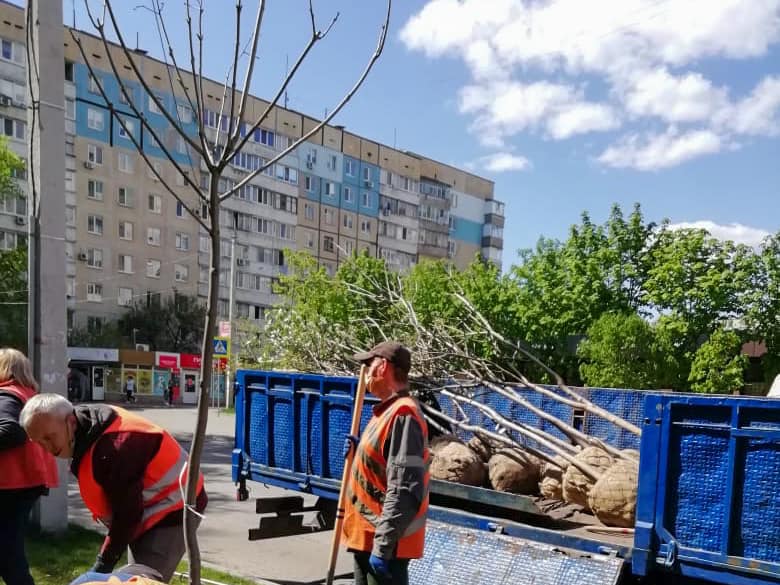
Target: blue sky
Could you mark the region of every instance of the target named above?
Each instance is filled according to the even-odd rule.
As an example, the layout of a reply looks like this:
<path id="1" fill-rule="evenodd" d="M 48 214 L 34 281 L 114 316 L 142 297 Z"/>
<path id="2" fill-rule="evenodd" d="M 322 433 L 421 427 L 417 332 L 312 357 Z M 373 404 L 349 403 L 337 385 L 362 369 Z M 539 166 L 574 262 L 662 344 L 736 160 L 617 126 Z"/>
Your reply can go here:
<path id="1" fill-rule="evenodd" d="M 780 228 L 780 0 L 546 0 L 395 0 L 390 34 L 384 53 L 360 93 L 335 120 L 356 133 L 457 166 L 466 166 L 496 182 L 495 196 L 506 203 L 504 267 L 515 261 L 517 249 L 532 247 L 540 236 L 565 238 L 568 228 L 586 209 L 596 221 L 604 221 L 614 201 L 628 210 L 639 201 L 648 219 L 684 224 L 704 221 L 714 234 L 753 244 Z M 340 19 L 300 72 L 289 92 L 289 107 L 319 117 L 336 102 L 359 74 L 375 45 L 385 5 L 380 1 L 314 0 L 321 27 L 338 11 Z M 253 92 L 268 98 L 284 74 L 286 57 L 293 61 L 310 34 L 307 0 L 268 1 Z M 229 65 L 235 21 L 234 1 L 205 0 L 205 75 L 222 79 Z M 160 42 L 150 10 L 133 7 L 151 0 L 115 0 L 125 38 L 160 57 Z M 180 58 L 188 58 L 181 2 L 165 2 L 166 23 Z M 78 28 L 88 28 L 82 0 L 63 0 L 66 23 L 71 24 L 74 1 Z M 256 2 L 248 1 L 243 14 L 244 44 L 254 19 Z"/>

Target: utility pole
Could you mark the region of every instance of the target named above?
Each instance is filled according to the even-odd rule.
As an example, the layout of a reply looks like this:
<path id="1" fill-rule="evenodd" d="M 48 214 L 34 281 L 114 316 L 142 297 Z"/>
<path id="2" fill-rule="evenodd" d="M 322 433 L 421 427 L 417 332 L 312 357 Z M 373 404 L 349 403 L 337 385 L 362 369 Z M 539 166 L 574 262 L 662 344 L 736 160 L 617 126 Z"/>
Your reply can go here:
<path id="1" fill-rule="evenodd" d="M 225 392 L 226 401 L 225 408 L 230 408 L 231 400 L 231 382 L 233 373 L 231 366 L 232 353 L 234 349 L 233 345 L 233 341 L 235 337 L 233 330 L 233 312 L 234 300 L 235 278 L 235 272 L 236 260 L 235 255 L 237 222 L 237 214 L 234 212 L 234 225 L 233 234 L 231 240 L 231 259 L 229 295 L 228 318 L 228 322 L 230 329 L 230 352 L 227 357 L 226 368 L 226 376 L 225 381 L 226 385 Z"/>
<path id="2" fill-rule="evenodd" d="M 28 352 L 41 392 L 67 395 L 66 375 L 67 367 L 66 351 L 67 333 L 65 270 L 65 174 L 63 13 L 61 0 L 28 0 L 25 12 L 28 84 L 27 91 L 29 140 L 28 163 L 28 206 L 29 210 L 28 267 Z M 51 489 L 49 495 L 40 499 L 34 517 L 44 532 L 63 532 L 67 527 L 67 466 L 64 460 L 58 459 L 59 487 Z"/>

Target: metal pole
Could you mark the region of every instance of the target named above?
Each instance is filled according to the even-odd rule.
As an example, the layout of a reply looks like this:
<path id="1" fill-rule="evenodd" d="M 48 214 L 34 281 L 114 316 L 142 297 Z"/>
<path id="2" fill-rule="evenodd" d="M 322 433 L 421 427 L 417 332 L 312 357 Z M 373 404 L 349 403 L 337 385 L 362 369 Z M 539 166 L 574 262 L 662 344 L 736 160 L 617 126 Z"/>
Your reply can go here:
<path id="1" fill-rule="evenodd" d="M 234 222 L 234 229 L 231 241 L 231 258 L 230 281 L 229 296 L 228 321 L 230 328 L 230 350 L 233 351 L 232 342 L 234 338 L 232 324 L 233 326 L 233 311 L 234 299 L 235 277 L 235 271 L 236 261 L 235 257 L 236 235 L 236 227 Z M 231 363 L 231 354 L 229 353 L 227 357 L 225 376 L 225 408 L 230 408 L 230 383 L 232 374 Z M 234 213 L 234 221 L 237 217 Z"/>

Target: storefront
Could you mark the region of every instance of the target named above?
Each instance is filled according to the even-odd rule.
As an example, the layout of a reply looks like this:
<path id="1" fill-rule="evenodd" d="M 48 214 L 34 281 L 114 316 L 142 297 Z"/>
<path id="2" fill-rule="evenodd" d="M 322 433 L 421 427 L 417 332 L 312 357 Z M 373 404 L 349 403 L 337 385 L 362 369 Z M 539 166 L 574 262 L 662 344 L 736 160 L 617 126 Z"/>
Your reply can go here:
<path id="1" fill-rule="evenodd" d="M 119 351 L 115 349 L 98 348 L 67 347 L 67 354 L 69 371 L 68 376 L 68 395 L 70 399 L 78 402 L 90 400 L 103 401 L 109 386 L 109 381 L 118 369 Z"/>
<path id="2" fill-rule="evenodd" d="M 180 390 L 181 400 L 183 404 L 196 404 L 200 379 L 200 370 L 202 361 L 200 354 L 180 354 Z"/>
<path id="3" fill-rule="evenodd" d="M 180 383 L 178 379 L 180 368 L 180 354 L 168 352 L 155 352 L 155 360 L 154 379 L 153 394 L 157 396 L 164 397 L 166 393 L 170 380 L 173 379 L 174 386 Z"/>
<path id="4" fill-rule="evenodd" d="M 154 392 L 154 376 L 155 356 L 155 352 L 148 352 L 132 350 L 119 350 L 119 359 L 121 363 L 120 376 L 117 385 L 117 391 L 123 394 L 128 385 L 135 390 L 133 391 L 139 395 L 152 395 Z"/>

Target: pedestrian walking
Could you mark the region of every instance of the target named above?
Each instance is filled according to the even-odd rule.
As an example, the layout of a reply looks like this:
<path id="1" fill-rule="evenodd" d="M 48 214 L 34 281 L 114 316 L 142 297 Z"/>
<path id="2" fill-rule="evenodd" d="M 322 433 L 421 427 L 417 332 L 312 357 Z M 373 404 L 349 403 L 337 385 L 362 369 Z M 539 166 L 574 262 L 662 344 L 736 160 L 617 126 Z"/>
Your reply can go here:
<path id="1" fill-rule="evenodd" d="M 20 351 L 3 347 L 0 351 L 0 579 L 8 585 L 34 585 L 26 557 L 24 537 L 31 509 L 40 496 L 48 493 L 48 489 L 58 484 L 56 460 L 40 446 L 30 440 L 19 422 L 21 412 L 24 406 L 37 392 L 38 385 L 34 379 L 30 362 Z"/>
<path id="2" fill-rule="evenodd" d="M 182 526 L 185 508 L 181 480 L 188 458 L 187 453 L 167 431 L 142 417 L 119 407 L 101 404 L 75 406 L 62 396 L 55 394 L 40 394 L 29 400 L 20 414 L 20 422 L 31 438 L 55 456 L 71 460 L 70 470 L 78 480 L 81 496 L 94 518 L 109 529 L 92 570 L 99 573 L 111 573 L 126 548 L 129 564 L 140 564 L 153 568 L 168 582 L 186 550 Z M 198 482 L 198 494 L 194 511 L 187 508 L 187 513 L 195 513 L 197 523 L 208 502 L 201 473 Z"/>
<path id="3" fill-rule="evenodd" d="M 373 415 L 360 438 L 348 436 L 345 442 L 345 457 L 352 448 L 356 449 L 348 486 L 342 539 L 348 550 L 354 553 L 355 585 L 407 584 L 409 559 L 421 558 L 423 554 L 428 498 L 428 469 L 429 455 L 426 424 L 417 401 L 410 396 L 408 390 L 408 375 L 411 364 L 411 354 L 398 342 L 388 341 L 377 345 L 369 351 L 355 355 L 355 359 L 368 367 L 367 389 L 381 401 L 373 407 Z"/>
<path id="4" fill-rule="evenodd" d="M 128 374 L 125 384 L 125 402 L 130 403 L 136 403 L 135 391 L 136 389 L 134 376 Z"/>

